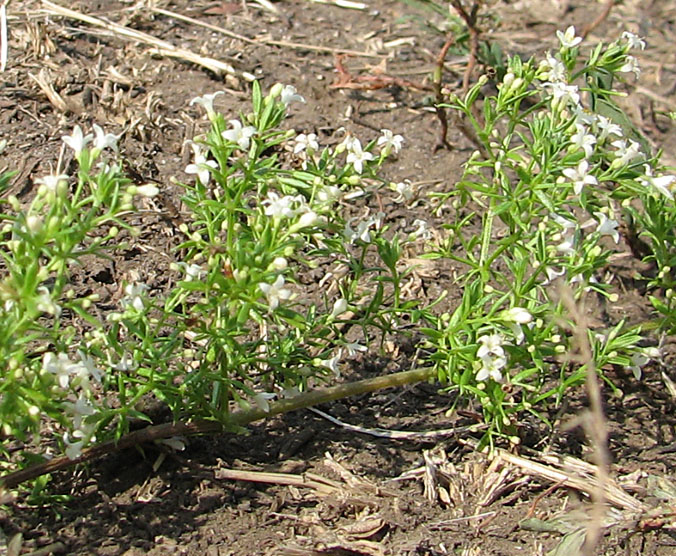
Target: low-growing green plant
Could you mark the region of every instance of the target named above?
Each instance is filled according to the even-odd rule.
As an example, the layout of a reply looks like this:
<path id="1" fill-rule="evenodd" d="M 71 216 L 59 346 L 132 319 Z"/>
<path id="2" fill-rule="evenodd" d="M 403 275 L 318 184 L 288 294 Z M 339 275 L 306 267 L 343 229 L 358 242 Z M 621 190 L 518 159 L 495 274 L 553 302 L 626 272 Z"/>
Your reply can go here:
<path id="1" fill-rule="evenodd" d="M 281 128 L 290 103 L 303 101 L 293 87 L 277 85 L 265 96 L 254 82 L 251 112 L 229 120 L 213 107 L 219 92 L 192 99 L 206 111 L 209 130 L 192 141 L 194 161 L 186 167 L 183 201 L 188 210 L 175 259 L 163 270 L 174 277 L 166 291 L 150 290 L 141 278 L 121 285 L 115 308 L 102 315 L 96 294 L 82 295 L 71 284 L 72 271 L 92 257 L 105 257 L 137 235 L 138 199 L 158 194 L 157 185 L 135 185 L 126 176 L 116 154 L 117 137 L 94 125 L 94 136 L 77 128 L 63 140 L 75 153 L 77 176 L 59 173 L 42 178 L 35 198 L 25 205 L 12 196 L 3 202 L 0 249 L 3 259 L 0 286 L 0 410 L 2 467 L 8 472 L 52 457 L 60 451 L 75 460 L 88 448 L 126 435 L 133 419 L 150 420 L 143 409 L 150 398 L 161 401 L 178 421 L 212 421 L 237 430 L 233 409 L 257 407 L 263 415 L 291 409 L 282 398 L 293 397 L 339 375 L 341 361 L 378 345 L 405 320 L 420 327 L 431 367 L 410 373 L 395 384 L 436 376 L 458 405 L 472 399 L 481 405 L 487 425 L 486 443 L 501 435 L 515 442 L 519 416 L 528 411 L 546 421 L 544 409 L 586 378 L 586 367 L 574 359 L 569 320 L 558 292 L 563 285 L 576 297 L 615 302 L 618 296 L 610 282 L 609 264 L 619 247 L 621 218 L 656 270 L 647 280 L 665 328 L 674 328 L 670 270 L 674 265 L 672 176 L 662 175 L 658 158 L 613 101 L 618 75 L 639 70 L 630 52 L 644 43 L 630 32 L 608 45 L 597 45 L 582 62 L 579 38 L 572 27 L 558 34 L 560 49 L 539 62 L 512 57 L 496 94 L 483 97 L 484 77 L 461 98 L 452 97 L 447 107 L 459 111 L 473 129 L 478 149 L 466 162 L 461 180 L 448 192 L 436 195 L 437 215 L 448 215 L 442 236 L 424 256 L 454 261 L 463 293 L 459 305 L 439 315 L 437 301 L 425 304 L 402 293 L 408 270 L 402 263 L 402 248 L 431 235 L 424 220 L 413 222 L 416 231 L 406 236 L 388 231 L 385 214 L 347 205 L 383 184 L 377 173 L 387 158 L 400 150 L 403 138 L 387 130 L 365 146 L 349 133 L 335 148 L 321 147 L 317 136 Z M 606 329 L 587 330 L 594 366 L 612 389 L 620 390 L 604 373 L 611 366 L 626 367 L 639 379 L 642 366 L 660 353 L 646 344 L 641 327 L 609 322 Z M 321 268 L 323 275 L 312 300 L 304 287 L 306 273 Z M 412 199 L 411 185 L 390 183 L 402 202 Z"/>
<path id="2" fill-rule="evenodd" d="M 541 403 L 553 397 L 559 402 L 568 388 L 584 382 L 586 369 L 575 361 L 566 311 L 559 298 L 561 286 L 568 288 L 578 299 L 588 292 L 595 294 L 599 305 L 619 299 L 610 281 L 609 258 L 619 249 L 621 217 L 630 218 L 638 237 L 650 245 L 646 260 L 655 260 L 660 272 L 650 285 L 666 278 L 674 252 L 673 219 L 676 215 L 671 187 L 676 177 L 661 175 L 658 159 L 647 150 L 647 144 L 612 100 L 619 93 L 611 88 L 618 75 L 640 71 L 630 49 L 644 46 L 642 39 L 625 32 L 620 40 L 593 48 L 584 62 L 580 53 L 581 40 L 571 26 L 564 32 L 558 32 L 559 50 L 540 61 L 511 57 L 497 94 L 483 98 L 481 94 L 487 78 L 480 79 L 463 98 L 453 97 L 447 107 L 459 111 L 472 127 L 479 148 L 466 163 L 463 177 L 452 191 L 437 196 L 439 214 L 451 207 L 455 215 L 445 226 L 445 238 L 426 256 L 451 259 L 465 268 L 460 281 L 464 289 L 462 302 L 454 312 L 438 316 L 424 329 L 440 379 L 461 396 L 479 400 L 486 418 L 496 433 L 515 434 L 518 415 L 527 410 L 543 417 Z M 642 348 L 641 327 L 619 323 L 604 330 L 588 330 L 595 366 L 611 388 L 617 389 L 603 371 L 613 365 L 631 368 L 639 378 L 641 366 L 659 353 L 653 348 Z M 666 301 L 653 301 L 669 319 L 674 319 L 669 295 Z"/>
<path id="3" fill-rule="evenodd" d="M 150 420 L 142 409 L 149 398 L 159 400 L 170 409 L 175 419 L 215 420 L 227 427 L 231 409 L 254 404 L 266 411 L 272 398 L 293 395 L 340 373 L 341 362 L 366 349 L 379 329 L 385 334 L 396 326 L 400 304 L 399 242 L 383 242 L 383 216 L 364 209 L 348 218 L 340 208 L 343 199 L 364 197 L 381 184 L 376 173 L 387 157 L 400 149 L 403 139 L 388 130 L 366 146 L 348 133 L 336 148 L 319 147 L 317 136 L 280 129 L 290 103 L 304 101 L 293 87 L 276 85 L 266 97 L 254 83 L 252 112 L 228 121 L 213 106 L 218 93 L 193 99 L 207 111 L 209 131 L 192 142 L 194 161 L 185 169 L 195 180 L 183 186 L 189 215 L 180 230 L 184 237 L 173 263 L 160 271 L 173 273 L 175 285 L 165 292 L 151 291 L 142 279 L 121 285 L 117 308 L 101 316 L 97 294 L 81 295 L 71 284 L 72 271 L 92 256 L 106 257 L 138 232 L 130 222 L 138 220 L 135 200 L 158 194 L 157 185 L 135 185 L 126 177 L 115 153 L 118 138 L 94 125 L 95 135 L 84 135 L 79 125 L 64 141 L 73 149 L 78 166 L 77 177 L 58 173 L 42 178 L 36 197 L 25 207 L 14 196 L 6 200 L 0 242 L 4 265 L 0 285 L 0 422 L 2 426 L 2 465 L 5 471 L 52 457 L 62 449 L 73 460 L 87 447 L 126 434 L 132 419 Z M 321 266 L 327 274 L 313 301 L 304 291 L 303 274 Z M 347 334 L 355 325 L 361 333 Z"/>

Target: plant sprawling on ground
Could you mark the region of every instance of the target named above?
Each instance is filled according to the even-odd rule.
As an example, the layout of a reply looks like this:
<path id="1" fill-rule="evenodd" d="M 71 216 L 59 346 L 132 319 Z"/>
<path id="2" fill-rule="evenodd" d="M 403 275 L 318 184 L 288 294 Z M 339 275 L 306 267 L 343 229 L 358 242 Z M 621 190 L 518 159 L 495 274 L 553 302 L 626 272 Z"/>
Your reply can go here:
<path id="1" fill-rule="evenodd" d="M 425 221 L 415 222 L 416 232 L 405 236 L 387 230 L 388 215 L 366 208 L 348 218 L 346 204 L 368 198 L 386 183 L 378 177 L 381 165 L 402 147 L 403 138 L 387 129 L 367 145 L 348 133 L 334 149 L 320 145 L 316 135 L 281 129 L 289 105 L 305 101 L 292 86 L 275 85 L 265 97 L 255 82 L 250 113 L 227 118 L 214 108 L 219 92 L 196 97 L 208 116 L 209 132 L 194 138 L 183 199 L 191 215 L 180 227 L 184 239 L 167 269 L 177 280 L 167 293 L 151 292 L 141 279 L 122 285 L 115 307 L 103 314 L 96 294 L 79 296 L 69 282 L 73 268 L 92 256 L 104 257 L 137 233 L 133 224 L 139 200 L 159 193 L 156 185 L 136 185 L 126 176 L 117 154 L 117 137 L 94 125 L 90 135 L 77 126 L 63 141 L 76 153 L 77 175 L 56 174 L 42 177 L 36 197 L 25 207 L 11 195 L 3 204 L 0 250 L 3 260 L 0 288 L 0 409 L 2 466 L 5 472 L 64 453 L 74 460 L 89 446 L 127 433 L 132 419 L 149 420 L 141 404 L 150 397 L 163 402 L 177 419 L 207 419 L 227 424 L 234 407 L 268 409 L 272 398 L 294 396 L 339 375 L 341 362 L 378 345 L 386 335 L 401 330 L 402 319 L 417 325 L 424 338 L 420 347 L 443 387 L 454 394 L 454 403 L 480 403 L 487 426 L 486 441 L 502 434 L 516 441 L 516 420 L 525 410 L 544 418 L 543 407 L 583 381 L 586 369 L 566 356 L 572 351 L 568 318 L 557 293 L 563 284 L 578 298 L 589 293 L 613 301 L 618 295 L 607 279 L 609 262 L 620 241 L 620 222 L 647 247 L 645 257 L 657 270 L 647 280 L 662 329 L 673 330 L 674 177 L 665 175 L 643 139 L 614 103 L 614 83 L 623 74 L 640 72 L 630 51 L 645 44 L 629 32 L 610 45 L 598 44 L 583 62 L 579 39 L 571 27 L 558 34 L 560 49 L 538 61 L 509 58 L 496 95 L 481 95 L 487 78 L 480 79 L 463 98 L 452 97 L 447 106 L 462 113 L 473 129 L 479 148 L 466 162 L 462 178 L 434 201 L 445 223 L 434 241 Z M 402 247 L 418 248 L 426 240 L 426 258 L 453 260 L 464 294 L 458 307 L 447 313 L 402 295 Z M 617 323 L 605 331 L 588 331 L 596 370 L 605 378 L 604 369 L 614 365 L 631 369 L 639 380 L 642 366 L 660 353 L 646 342 L 641 329 Z M 325 269 L 321 300 L 310 302 L 303 290 L 303 274 L 320 267 Z M 410 183 L 388 184 L 404 203 L 412 198 Z"/>

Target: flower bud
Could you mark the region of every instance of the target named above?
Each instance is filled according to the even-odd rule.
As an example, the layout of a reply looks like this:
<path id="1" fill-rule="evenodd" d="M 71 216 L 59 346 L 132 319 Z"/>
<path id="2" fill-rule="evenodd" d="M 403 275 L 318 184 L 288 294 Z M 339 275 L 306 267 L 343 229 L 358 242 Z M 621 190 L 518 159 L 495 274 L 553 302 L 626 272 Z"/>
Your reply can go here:
<path id="1" fill-rule="evenodd" d="M 281 83 L 276 83 L 270 90 L 268 97 L 272 99 L 279 97 L 284 87 L 285 86 Z"/>

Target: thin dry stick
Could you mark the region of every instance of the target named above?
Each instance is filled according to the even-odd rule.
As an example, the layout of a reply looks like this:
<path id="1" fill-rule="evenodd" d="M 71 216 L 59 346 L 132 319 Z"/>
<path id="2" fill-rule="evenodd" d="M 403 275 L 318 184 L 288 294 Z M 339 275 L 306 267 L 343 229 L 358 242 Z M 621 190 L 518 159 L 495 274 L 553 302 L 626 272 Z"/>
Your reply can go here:
<path id="1" fill-rule="evenodd" d="M 301 475 L 280 473 L 240 470 L 220 468 L 215 471 L 214 475 L 215 479 L 234 480 L 263 483 L 267 484 L 288 485 L 298 487 L 313 488 L 317 493 L 326 495 L 341 491 L 343 487 L 338 483 L 314 474 L 308 473 Z"/>
<path id="2" fill-rule="evenodd" d="M 251 73 L 237 71 L 231 65 L 212 58 L 204 57 L 143 32 L 74 11 L 47 0 L 43 0 L 43 10 L 49 14 L 63 16 L 103 28 L 119 36 L 138 41 L 153 47 L 158 54 L 188 61 L 206 68 L 219 75 L 224 73 L 240 77 L 248 81 L 253 81 L 257 78 Z"/>
<path id="3" fill-rule="evenodd" d="M 280 414 L 352 396 L 392 387 L 396 387 L 431 380 L 437 375 L 433 368 L 421 368 L 308 392 L 292 398 L 281 400 L 271 404 L 267 412 L 261 409 L 253 409 L 232 414 L 228 422 L 224 424 L 212 421 L 203 421 L 168 423 L 152 426 L 126 434 L 118 440 L 110 440 L 84 450 L 81 456 L 72 460 L 67 457 L 56 458 L 48 462 L 39 464 L 8 474 L 0 479 L 0 495 L 4 489 L 11 489 L 24 482 L 55 471 L 65 469 L 74 465 L 91 461 L 105 455 L 141 444 L 175 436 L 184 436 L 220 433 Z"/>
<path id="4" fill-rule="evenodd" d="M 439 53 L 436 60 L 436 66 L 433 78 L 433 83 L 436 100 L 436 111 L 437 117 L 440 123 L 440 132 L 438 141 L 434 148 L 435 152 L 444 147 L 451 151 L 451 146 L 448 142 L 447 137 L 448 125 L 446 109 L 441 105 L 444 101 L 442 90 L 442 84 L 443 70 L 446 56 L 449 49 L 455 42 L 454 34 L 450 33 L 445 43 Z"/>
<path id="5" fill-rule="evenodd" d="M 604 5 L 603 9 L 597 18 L 584 28 L 580 36 L 584 39 L 597 27 L 607 18 L 616 0 L 607 0 L 606 4 Z"/>
<path id="6" fill-rule="evenodd" d="M 470 48 L 468 62 L 463 79 L 463 95 L 465 95 L 469 89 L 470 78 L 478 59 L 479 36 L 481 31 L 477 26 L 477 19 L 479 10 L 482 4 L 482 0 L 476 0 L 473 4 L 470 12 L 467 12 L 462 4 L 461 0 L 450 0 L 451 4 L 468 27 L 469 37 L 469 44 Z"/>
<path id="7" fill-rule="evenodd" d="M 492 453 L 480 452 L 487 457 L 497 454 L 506 462 L 518 467 L 525 473 L 553 483 L 564 483 L 566 487 L 574 489 L 591 496 L 593 492 L 599 488 L 598 478 L 570 473 L 552 466 L 543 464 L 511 453 L 504 449 L 496 448 Z M 603 486 L 606 501 L 616 507 L 638 513 L 647 511 L 647 506 L 627 493 L 613 481 L 609 479 Z M 478 441 L 471 439 L 459 439 L 458 442 L 463 445 L 469 446 L 476 450 L 478 446 Z"/>
<path id="8" fill-rule="evenodd" d="M 414 431 L 406 431 L 390 430 L 379 428 L 367 428 L 346 423 L 316 408 L 311 407 L 308 409 L 323 418 L 339 426 L 351 431 L 380 438 L 385 438 L 399 440 L 429 440 L 452 436 L 465 432 L 474 432 L 488 427 L 477 424 L 424 432 Z"/>
<path id="9" fill-rule="evenodd" d="M 591 518 L 588 524 L 585 541 L 582 547 L 583 556 L 592 556 L 601 537 L 606 510 L 605 506 L 606 498 L 605 491 L 610 479 L 608 472 L 609 459 L 607 445 L 607 427 L 602 405 L 601 391 L 598 380 L 596 368 L 588 336 L 589 325 L 583 310 L 575 303 L 570 290 L 566 288 L 561 291 L 561 298 L 574 323 L 573 338 L 580 355 L 580 363 L 586 366 L 586 385 L 589 398 L 589 410 L 581 417 L 583 425 L 591 441 L 593 448 L 593 455 L 596 465 L 597 483 L 591 494 L 593 503 Z"/>
<path id="10" fill-rule="evenodd" d="M 194 25 L 203 27 L 224 35 L 250 44 L 259 45 L 279 46 L 289 48 L 319 52 L 325 52 L 335 54 L 343 54 L 353 56 L 379 58 L 384 56 L 377 54 L 338 48 L 319 46 L 302 43 L 275 40 L 271 39 L 252 39 L 221 27 L 170 11 L 160 8 L 154 7 L 150 8 L 153 12 L 186 22 Z"/>

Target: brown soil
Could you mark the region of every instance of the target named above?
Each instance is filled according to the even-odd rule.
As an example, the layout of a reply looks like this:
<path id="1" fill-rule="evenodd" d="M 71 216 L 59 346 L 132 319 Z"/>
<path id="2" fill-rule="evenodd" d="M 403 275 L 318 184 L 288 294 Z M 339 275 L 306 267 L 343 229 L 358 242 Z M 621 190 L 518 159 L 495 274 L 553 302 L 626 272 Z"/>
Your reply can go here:
<path id="1" fill-rule="evenodd" d="M 252 426 L 248 436 L 222 435 L 190 439 L 184 451 L 175 453 L 152 446 L 115 454 L 86 468 L 54 475 L 53 493 L 71 495 L 70 501 L 36 509 L 17 502 L 0 513 L 0 527 L 8 538 L 20 532 L 24 535 L 22 554 L 50 545 L 57 554 L 306 555 L 543 554 L 557 545 L 561 535 L 524 530 L 519 521 L 532 514 L 543 519 L 560 511 L 580 511 L 584 501 L 576 492 L 537 478 L 528 479 L 512 465 L 491 462 L 461 442 L 469 433 L 448 438 L 396 440 L 352 432 L 306 410 Z M 443 19 L 394 0 L 370 0 L 364 11 L 294 0 L 275 2 L 276 15 L 256 3 L 197 0 L 139 2 L 101 0 L 70 3 L 69 8 L 123 24 L 199 54 L 225 61 L 260 78 L 264 91 L 277 82 L 294 85 L 308 102 L 294 107 L 286 125 L 300 131 L 317 133 L 324 145 L 337 140 L 336 130 L 342 126 L 369 140 L 386 127 L 406 137 L 405 150 L 385 170 L 392 179 L 420 182 L 421 202 L 411 210 L 383 198 L 391 224 L 423 217 L 437 225 L 424 194 L 452 187 L 474 146 L 452 125 L 448 137 L 453 149 L 435 149 L 439 125 L 429 106 L 429 76 L 445 37 L 425 23 L 441 24 Z M 152 54 L 147 47 L 82 23 L 40 13 L 41 2 L 13 1 L 9 8 L 10 47 L 8 69 L 0 75 L 1 139 L 8 139 L 1 165 L 18 171 L 9 191 L 21 200 L 31 199 L 34 179 L 50 172 L 59 158 L 61 139 L 77 123 L 89 129 L 94 122 L 122 135 L 121 152 L 139 173 L 162 183 L 163 194 L 145 217 L 142 235 L 112 262 L 93 261 L 76 276 L 78 287 L 110 295 L 133 272 L 141 272 L 151 289 L 166 289 L 168 279 L 161 271 L 177 242 L 170 211 L 181 191 L 172 181 L 188 178 L 183 172 L 190 153 L 183 145 L 205 124 L 199 108 L 188 104 L 194 96 L 228 88 L 217 108 L 234 116 L 248 105 L 248 82 L 236 77 L 219 78 L 196 65 Z M 676 62 L 673 45 L 676 10 L 671 2 L 626 0 L 615 7 L 587 41 L 616 38 L 625 28 L 646 36 L 650 47 L 640 55 L 643 69 L 641 88 L 626 106 L 639 126 L 673 160 L 676 132 L 665 114 L 676 106 Z M 606 394 L 613 478 L 637 471 L 672 477 L 676 460 L 675 406 L 656 368 L 638 384 L 625 375 L 614 377 L 624 390 L 623 399 Z M 364 427 L 427 431 L 472 423 L 471 415 L 445 417 L 451 400 L 429 384 L 365 396 L 319 408 L 343 421 Z M 492 37 L 506 53 L 537 54 L 555 45 L 554 31 L 575 23 L 579 30 L 602 13 L 601 3 L 526 0 L 492 3 Z M 582 393 L 571 397 L 552 418 L 554 431 L 528 416 L 521 424 L 522 444 L 537 450 L 589 459 L 590 450 L 582 432 L 563 427 L 585 404 Z M 609 528 L 597 554 L 676 554 L 676 540 L 667 520 Z M 404 344 L 391 346 L 388 358 L 369 355 L 345 375 L 354 379 L 412 367 L 414 353 Z M 615 269 L 627 290 L 610 316 L 640 321 L 650 312 L 641 290 L 629 279 L 631 268 Z M 225 479 L 224 470 L 284 472 L 320 482 L 294 486 Z M 426 463 L 429 467 L 449 473 L 443 489 L 426 498 L 421 473 L 408 480 L 391 480 Z M 337 88 L 335 49 L 361 52 L 342 61 L 359 84 L 388 82 L 384 88 Z M 448 269 L 433 267 L 420 277 L 430 301 L 452 284 Z M 468 57 L 450 52 L 444 80 L 448 88 L 459 92 Z M 246 41 L 150 10 L 153 5 L 251 39 Z M 51 103 L 33 77 L 45 70 L 66 108 Z M 639 490 L 635 495 L 652 508 L 656 503 Z"/>

